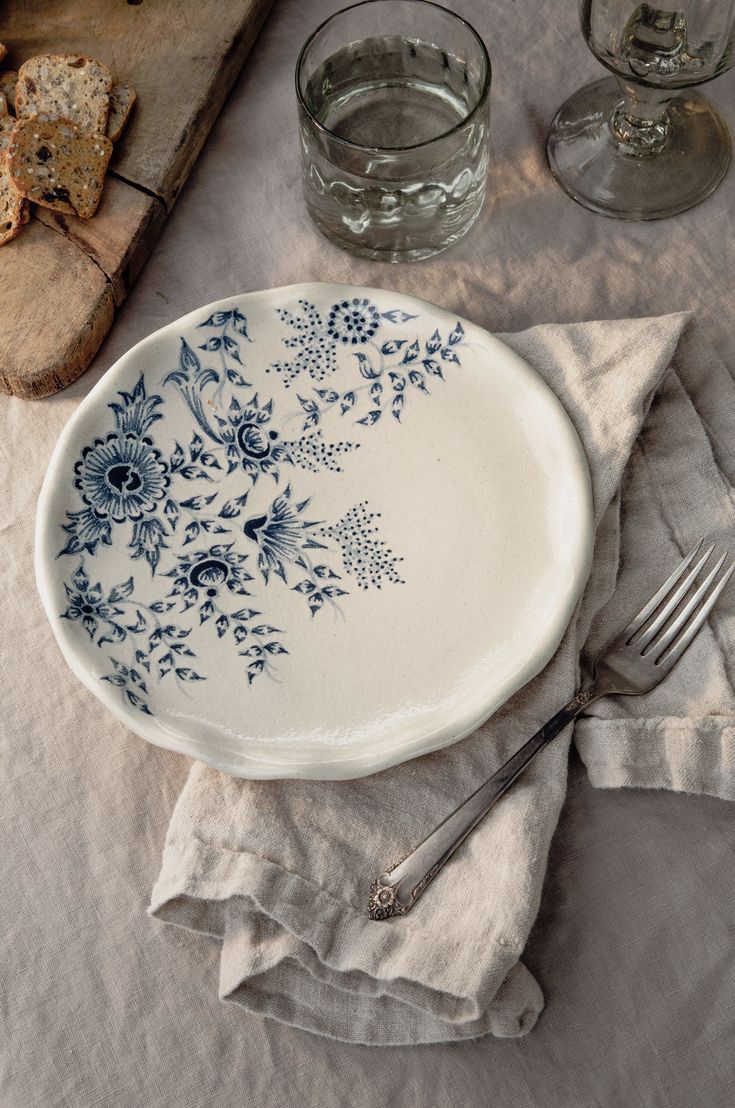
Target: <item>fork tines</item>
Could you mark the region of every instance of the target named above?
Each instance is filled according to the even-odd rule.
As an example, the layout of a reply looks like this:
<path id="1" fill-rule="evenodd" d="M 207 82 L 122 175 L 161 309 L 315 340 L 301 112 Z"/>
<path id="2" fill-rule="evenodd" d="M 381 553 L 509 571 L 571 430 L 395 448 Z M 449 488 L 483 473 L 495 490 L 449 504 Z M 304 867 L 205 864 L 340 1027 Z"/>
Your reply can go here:
<path id="1" fill-rule="evenodd" d="M 700 540 L 631 622 L 621 636 L 628 645 L 634 645 L 644 657 L 655 653 L 655 664 L 672 663 L 677 660 L 691 642 L 703 624 L 735 569 L 735 562 L 721 573 L 728 552 L 721 555 L 700 584 L 694 588 L 697 578 L 715 550 L 714 543 L 698 558 L 704 540 Z"/>

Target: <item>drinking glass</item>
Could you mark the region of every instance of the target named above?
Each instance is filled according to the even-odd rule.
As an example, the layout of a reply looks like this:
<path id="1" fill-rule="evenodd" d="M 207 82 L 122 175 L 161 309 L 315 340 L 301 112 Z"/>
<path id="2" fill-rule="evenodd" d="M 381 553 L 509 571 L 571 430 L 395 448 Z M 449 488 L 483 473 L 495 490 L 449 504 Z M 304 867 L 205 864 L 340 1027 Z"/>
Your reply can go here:
<path id="1" fill-rule="evenodd" d="M 550 167 L 562 187 L 581 205 L 603 214 L 634 220 L 663 218 L 694 206 L 711 193 L 721 181 L 730 163 L 731 143 L 726 123 L 711 103 L 691 87 L 712 79 L 731 67 L 735 21 L 735 0 L 679 0 L 675 9 L 663 9 L 630 0 L 580 0 L 581 30 L 593 54 L 616 77 L 600 80 L 575 92 L 559 110 L 552 124 L 547 146 Z"/>
<path id="2" fill-rule="evenodd" d="M 427 0 L 368 0 L 337 12 L 314 31 L 301 50 L 296 69 L 305 202 L 313 221 L 327 237 L 354 254 L 391 261 L 423 259 L 442 250 L 466 234 L 480 213 L 485 195 L 488 161 L 488 122 L 491 69 L 486 47 L 474 29 L 459 16 Z"/>

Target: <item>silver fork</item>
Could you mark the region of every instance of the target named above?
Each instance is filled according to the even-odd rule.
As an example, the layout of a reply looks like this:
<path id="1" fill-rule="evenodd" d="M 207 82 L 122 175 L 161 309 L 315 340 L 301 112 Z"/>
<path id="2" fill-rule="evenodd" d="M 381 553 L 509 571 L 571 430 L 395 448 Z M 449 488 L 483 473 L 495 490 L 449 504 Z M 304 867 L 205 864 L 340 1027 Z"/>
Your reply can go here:
<path id="1" fill-rule="evenodd" d="M 720 575 L 726 556 L 722 555 L 698 586 L 695 581 L 714 551 L 714 545 L 697 558 L 702 546 L 702 539 L 648 602 L 596 660 L 590 681 L 501 767 L 431 833 L 407 856 L 378 877 L 371 886 L 368 909 L 369 919 L 380 920 L 407 913 L 455 851 L 540 751 L 564 730 L 592 701 L 607 695 L 637 695 L 650 691 L 667 675 L 696 636 L 735 569 L 734 563 Z"/>

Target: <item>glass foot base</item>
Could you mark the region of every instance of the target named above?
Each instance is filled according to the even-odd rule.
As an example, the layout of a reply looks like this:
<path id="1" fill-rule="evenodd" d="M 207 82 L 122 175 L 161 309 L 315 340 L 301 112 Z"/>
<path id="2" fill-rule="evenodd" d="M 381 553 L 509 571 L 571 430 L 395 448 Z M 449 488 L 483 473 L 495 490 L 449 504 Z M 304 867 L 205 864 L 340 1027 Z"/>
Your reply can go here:
<path id="1" fill-rule="evenodd" d="M 553 120 L 547 143 L 547 155 L 552 172 L 563 189 L 582 206 L 601 214 L 628 220 L 649 220 L 667 217 L 693 207 L 713 192 L 724 176 L 730 163 L 732 149 L 728 128 L 721 115 L 704 96 L 691 90 L 684 90 L 667 105 L 672 133 L 661 150 L 640 156 L 630 155 L 614 137 L 609 123 L 614 111 L 624 103 L 616 78 L 606 78 L 578 90 L 561 107 Z"/>

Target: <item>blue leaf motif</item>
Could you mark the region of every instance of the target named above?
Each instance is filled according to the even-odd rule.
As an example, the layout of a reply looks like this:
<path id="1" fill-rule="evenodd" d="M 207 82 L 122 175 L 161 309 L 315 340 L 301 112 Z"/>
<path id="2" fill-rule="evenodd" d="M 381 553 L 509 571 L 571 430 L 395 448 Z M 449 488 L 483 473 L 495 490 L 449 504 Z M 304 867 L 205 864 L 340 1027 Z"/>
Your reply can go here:
<path id="1" fill-rule="evenodd" d="M 341 413 L 344 414 L 354 406 L 356 402 L 356 394 L 352 390 L 343 395 L 341 405 Z"/>
<path id="2" fill-rule="evenodd" d="M 443 379 L 443 373 L 440 364 L 434 359 L 428 358 L 423 360 L 422 364 L 428 373 L 429 373 Z"/>
<path id="3" fill-rule="evenodd" d="M 232 312 L 233 318 L 233 323 L 234 329 L 238 334 L 242 335 L 250 341 L 248 333 L 246 317 L 237 309 Z"/>
<path id="4" fill-rule="evenodd" d="M 124 641 L 127 635 L 125 628 L 112 621 L 107 621 L 105 629 L 105 634 L 98 639 L 98 646 L 107 642 L 112 643 L 119 643 Z"/>
<path id="5" fill-rule="evenodd" d="M 419 355 L 419 344 L 417 339 L 404 351 L 404 354 L 402 360 L 402 364 L 407 364 L 417 359 Z"/>
<path id="6" fill-rule="evenodd" d="M 442 340 L 439 331 L 436 329 L 430 339 L 426 341 L 426 353 L 429 355 L 436 353 L 441 348 Z"/>
<path id="7" fill-rule="evenodd" d="M 232 619 L 243 620 L 251 619 L 261 614 L 261 613 L 255 610 L 245 608 L 239 610 L 232 614 Z"/>
<path id="8" fill-rule="evenodd" d="M 261 659 L 253 662 L 248 666 L 248 680 L 249 684 L 252 684 L 253 680 L 261 673 L 264 668 L 265 662 Z"/>
<path id="9" fill-rule="evenodd" d="M 448 347 L 444 347 L 441 351 L 441 356 L 443 360 L 456 364 L 460 364 L 460 360 L 455 351 Z"/>
<path id="10" fill-rule="evenodd" d="M 420 390 L 427 394 L 428 394 L 428 390 L 424 376 L 419 370 L 412 370 L 409 374 L 409 379 L 411 383 Z"/>
<path id="11" fill-rule="evenodd" d="M 315 400 L 297 395 L 297 398 L 303 410 L 308 413 L 313 413 L 318 412 L 318 406 Z"/>
<path id="12" fill-rule="evenodd" d="M 169 466 L 172 472 L 175 472 L 184 463 L 184 451 L 180 444 L 177 442 L 169 460 Z"/>
<path id="13" fill-rule="evenodd" d="M 337 596 L 343 595 L 347 595 L 347 591 L 335 585 L 327 585 L 322 590 L 325 596 L 331 599 Z"/>
<path id="14" fill-rule="evenodd" d="M 384 355 L 392 355 L 396 353 L 406 344 L 407 340 L 405 339 L 399 339 L 397 340 L 392 340 L 384 342 L 381 347 L 381 353 Z"/>
<path id="15" fill-rule="evenodd" d="M 320 578 L 338 578 L 338 575 L 329 567 L 325 565 L 318 565 L 314 567 L 314 574 Z"/>
<path id="16" fill-rule="evenodd" d="M 365 354 L 361 352 L 359 352 L 354 355 L 357 359 L 360 373 L 362 377 L 369 380 L 378 378 L 379 374 L 371 365 L 369 360 Z"/>
<path id="17" fill-rule="evenodd" d="M 181 369 L 187 372 L 195 372 L 201 368 L 201 364 L 198 357 L 194 351 L 189 345 L 183 337 L 181 337 L 181 346 L 179 358 Z"/>
<path id="18" fill-rule="evenodd" d="M 219 350 L 222 344 L 221 338 L 212 336 L 206 343 L 199 346 L 199 349 L 213 352 Z"/>
<path id="19" fill-rule="evenodd" d="M 301 581 L 298 585 L 293 587 L 293 591 L 295 591 L 303 594 L 307 594 L 314 591 L 316 587 L 309 579 Z"/>
<path id="20" fill-rule="evenodd" d="M 375 409 L 370 411 L 363 417 L 357 420 L 356 423 L 368 426 L 374 425 L 380 418 L 382 413 L 381 409 Z"/>
<path id="21" fill-rule="evenodd" d="M 418 317 L 414 314 L 410 314 L 400 309 L 393 309 L 388 311 L 380 313 L 382 317 L 394 323 L 405 322 Z"/>
<path id="22" fill-rule="evenodd" d="M 458 321 L 450 335 L 448 340 L 450 345 L 453 345 L 461 341 L 465 332 L 460 322 Z"/>
<path id="23" fill-rule="evenodd" d="M 206 471 L 199 467 L 192 465 L 186 465 L 180 470 L 181 476 L 188 480 L 197 479 L 202 479 L 211 482 L 212 478 Z"/>
<path id="24" fill-rule="evenodd" d="M 216 457 L 211 452 L 205 452 L 201 454 L 200 459 L 201 464 L 211 468 L 220 469 L 222 468 Z M 246 382 L 242 383 L 246 385 Z"/>
<path id="25" fill-rule="evenodd" d="M 181 507 L 188 508 L 197 511 L 210 504 L 219 495 L 215 493 L 207 496 L 197 495 L 189 498 L 185 500 L 181 501 Z"/>
<path id="26" fill-rule="evenodd" d="M 218 374 L 213 368 L 207 368 L 200 371 L 197 376 L 197 384 L 200 390 L 206 384 L 211 382 L 218 383 L 220 379 Z"/>
<path id="27" fill-rule="evenodd" d="M 236 341 L 229 336 L 225 335 L 223 337 L 223 344 L 230 357 L 241 364 L 241 360 L 240 356 L 239 347 Z"/>
<path id="28" fill-rule="evenodd" d="M 185 526 L 185 539 L 183 545 L 187 545 L 193 541 L 199 536 L 200 526 L 196 520 L 193 520 Z"/>
<path id="29" fill-rule="evenodd" d="M 135 693 L 131 689 L 126 689 L 126 696 L 129 702 L 145 714 L 152 715 L 152 714 L 146 703 Z"/>
<path id="30" fill-rule="evenodd" d="M 403 408 L 405 400 L 405 395 L 401 392 L 394 396 L 392 406 L 391 414 L 400 422 L 401 412 Z"/>
<path id="31" fill-rule="evenodd" d="M 75 587 L 81 591 L 85 591 L 89 586 L 89 577 L 81 564 L 72 576 L 72 582 Z"/>
<path id="32" fill-rule="evenodd" d="M 140 610 L 136 609 L 136 616 L 137 618 L 134 624 L 126 625 L 126 630 L 136 635 L 146 629 L 147 623 L 144 615 Z"/>
<path id="33" fill-rule="evenodd" d="M 197 325 L 200 327 L 216 326 L 220 327 L 227 323 L 233 313 L 228 310 L 226 311 L 218 311 L 209 316 L 208 319 Z"/>

